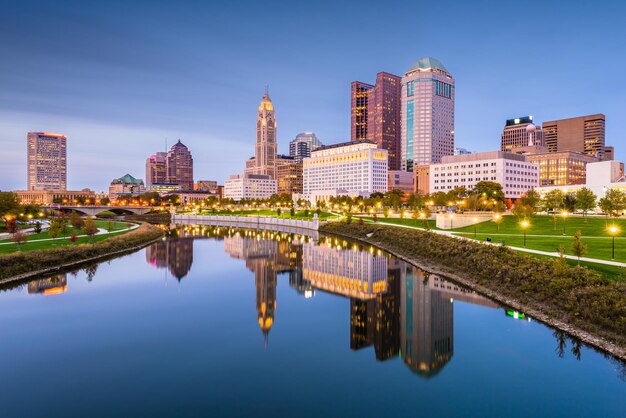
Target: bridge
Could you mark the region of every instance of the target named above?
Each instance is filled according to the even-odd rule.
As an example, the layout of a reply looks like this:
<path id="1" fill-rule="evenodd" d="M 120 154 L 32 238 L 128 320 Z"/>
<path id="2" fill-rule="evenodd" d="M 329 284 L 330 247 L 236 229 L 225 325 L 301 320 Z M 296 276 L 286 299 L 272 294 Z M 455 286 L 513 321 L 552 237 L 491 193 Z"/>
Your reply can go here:
<path id="1" fill-rule="evenodd" d="M 67 212 L 73 211 L 91 216 L 95 216 L 100 213 L 108 211 L 121 215 L 135 214 L 142 215 L 154 211 L 162 210 L 160 206 L 134 206 L 110 205 L 112 206 L 104 205 L 59 205 L 57 208 L 62 211 Z"/>

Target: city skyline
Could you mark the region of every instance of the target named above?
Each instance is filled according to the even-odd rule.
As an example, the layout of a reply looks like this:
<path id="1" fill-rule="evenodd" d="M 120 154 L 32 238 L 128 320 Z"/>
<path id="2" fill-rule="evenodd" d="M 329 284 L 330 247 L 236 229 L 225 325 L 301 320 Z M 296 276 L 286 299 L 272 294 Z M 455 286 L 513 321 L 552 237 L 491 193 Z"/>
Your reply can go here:
<path id="1" fill-rule="evenodd" d="M 602 71 L 618 72 L 625 59 L 611 52 L 625 33 L 616 23 L 625 6 L 607 3 L 605 7 L 588 11 L 582 6 L 529 3 L 527 14 L 536 11 L 532 31 L 523 17 L 501 21 L 495 15 L 519 10 L 501 4 L 491 11 L 486 3 L 454 4 L 447 33 L 438 32 L 435 23 L 415 24 L 417 14 L 428 22 L 428 12 L 418 5 L 402 5 L 403 14 L 394 6 L 382 16 L 394 33 L 366 35 L 373 56 L 365 58 L 345 48 L 351 41 L 350 4 L 334 6 L 332 17 L 310 6 L 286 4 L 274 15 L 252 3 L 243 12 L 227 6 L 173 10 L 163 7 L 148 12 L 138 5 L 128 5 L 121 14 L 119 3 L 73 8 L 71 2 L 51 6 L 33 1 L 10 5 L 0 34 L 8 41 L 1 46 L 6 60 L 0 66 L 0 77 L 7 87 L 0 93 L 1 190 L 25 189 L 24 135 L 30 131 L 60 132 L 68 137 L 68 189 L 91 188 L 104 191 L 111 179 L 123 171 L 142 178 L 146 156 L 181 139 L 196 156 L 197 178 L 227 179 L 232 166 L 246 160 L 256 132 L 250 123 L 265 84 L 269 84 L 273 101 L 281 108 L 277 152 L 287 155 L 289 142 L 298 132 L 313 131 L 329 145 L 350 139 L 350 83 L 354 80 L 369 80 L 379 71 L 402 75 L 411 63 L 423 56 L 438 57 L 455 77 L 457 88 L 455 103 L 455 146 L 481 151 L 497 149 L 504 120 L 531 113 L 537 123 L 597 113 L 605 113 L 607 144 L 618 144 L 621 140 L 617 121 L 626 110 L 622 85 L 601 85 L 579 74 L 600 71 L 587 56 L 590 51 L 605 58 Z M 255 41 L 261 27 L 270 24 L 272 37 L 294 28 L 295 22 L 283 19 L 286 14 L 305 14 L 310 21 L 322 23 L 331 30 L 298 35 L 295 39 L 276 39 L 272 54 L 262 54 Z M 51 18 L 65 26 L 64 31 L 23 34 L 21 28 L 28 22 L 39 23 Z M 173 31 L 145 34 L 145 28 L 166 15 L 171 16 Z M 603 22 L 593 34 L 579 34 L 577 21 Z M 247 29 L 241 34 L 219 20 L 240 19 Z M 534 66 L 531 74 L 519 61 L 521 53 Z M 211 16 L 212 25 L 185 24 Z M 254 68 L 247 68 L 242 61 L 257 60 Z M 618 149 L 614 158 L 624 160 L 624 150 Z M 140 25 L 133 26 L 139 13 L 144 17 Z M 46 61 L 45 71 L 32 63 Z M 561 17 L 555 22 L 549 18 L 557 13 Z M 551 20 L 550 30 L 541 23 Z M 192 60 L 201 65 L 185 65 Z M 111 33 L 105 39 L 99 33 Z"/>

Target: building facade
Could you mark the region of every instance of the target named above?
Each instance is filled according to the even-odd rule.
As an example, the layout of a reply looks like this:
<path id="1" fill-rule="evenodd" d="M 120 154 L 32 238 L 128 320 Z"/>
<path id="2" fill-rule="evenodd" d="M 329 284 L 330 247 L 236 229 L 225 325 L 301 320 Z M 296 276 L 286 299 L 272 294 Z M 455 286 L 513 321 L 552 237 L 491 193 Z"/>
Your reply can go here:
<path id="1" fill-rule="evenodd" d="M 313 132 L 304 132 L 298 134 L 289 144 L 289 155 L 294 158 L 298 163 L 302 164 L 303 159 L 311 156 L 311 152 L 319 148 L 323 145 Z"/>
<path id="2" fill-rule="evenodd" d="M 303 190 L 303 165 L 297 161 L 295 157 L 279 155 L 276 161 L 276 172 L 277 194 L 301 194 Z"/>
<path id="3" fill-rule="evenodd" d="M 351 141 L 367 139 L 374 141 L 379 148 L 387 150 L 389 159 L 388 164 L 390 170 L 400 170 L 401 137 L 400 132 L 400 106 L 401 77 L 384 72 L 379 72 L 376 77 L 376 85 L 371 85 L 356 81 L 351 84 Z"/>
<path id="4" fill-rule="evenodd" d="M 91 189 L 84 189 L 80 191 L 58 190 L 23 190 L 15 191 L 21 204 L 49 205 L 55 203 L 62 203 L 73 204 L 78 202 L 79 198 L 87 200 L 91 203 L 98 203 L 96 194 Z"/>
<path id="5" fill-rule="evenodd" d="M 555 186 L 566 185 L 585 184 L 586 178 L 586 164 L 600 161 L 599 158 L 576 152 L 570 151 L 558 151 L 550 153 L 528 154 L 526 156 L 528 161 L 539 166 L 539 186 Z"/>
<path id="6" fill-rule="evenodd" d="M 388 190 L 400 190 L 406 193 L 414 193 L 414 174 L 410 172 L 398 170 L 388 170 Z"/>
<path id="7" fill-rule="evenodd" d="M 443 157 L 442 162 L 437 164 L 430 164 L 430 170 L 429 183 L 430 193 L 445 192 L 458 187 L 464 187 L 471 191 L 479 181 L 489 181 L 498 183 L 502 185 L 505 198 L 515 199 L 519 198 L 530 189 L 538 187 L 539 183 L 539 167 L 535 164 L 528 162 L 526 156 L 499 151 L 493 151 L 464 155 Z"/>
<path id="8" fill-rule="evenodd" d="M 512 152 L 516 152 L 517 149 L 529 146 L 545 146 L 544 136 L 541 128 L 534 125 L 532 116 L 521 117 L 507 120 L 501 136 L 501 151 Z"/>
<path id="9" fill-rule="evenodd" d="M 127 174 L 119 178 L 115 179 L 110 183 L 109 190 L 109 199 L 114 200 L 122 197 L 133 196 L 137 196 L 145 192 L 145 189 L 143 180 L 135 178 L 129 174 Z"/>
<path id="10" fill-rule="evenodd" d="M 444 156 L 454 155 L 454 117 L 455 83 L 454 79 L 439 60 L 429 57 L 418 60 L 414 65 L 412 65 L 402 78 L 401 85 L 401 170 L 412 171 L 414 166 L 440 162 Z"/>
<path id="11" fill-rule="evenodd" d="M 149 188 L 154 184 L 158 184 L 167 183 L 168 176 L 167 163 L 167 152 L 158 152 L 146 159 L 146 187 Z"/>
<path id="12" fill-rule="evenodd" d="M 585 116 L 544 122 L 542 126 L 544 132 L 546 145 L 549 152 L 566 151 L 573 151 L 604 159 L 605 150 L 605 115 L 601 114 L 594 114 Z"/>
<path id="13" fill-rule="evenodd" d="M 179 184 L 181 190 L 193 190 L 194 186 L 193 173 L 193 160 L 192 155 L 186 146 L 179 140 L 178 142 L 172 146 L 170 150 L 167 154 L 167 179 L 166 183 Z"/>
<path id="14" fill-rule="evenodd" d="M 305 158 L 303 165 L 303 195 L 299 196 L 311 202 L 315 202 L 339 195 L 362 196 L 368 196 L 372 193 L 377 192 L 385 193 L 388 189 L 388 175 L 387 150 L 379 148 L 373 141 L 365 140 L 359 140 L 322 147 L 313 152 L 310 158 Z"/>
<path id="15" fill-rule="evenodd" d="M 244 199 L 263 199 L 268 198 L 277 193 L 277 187 L 276 180 L 267 175 L 243 174 L 236 174 L 238 175 L 233 175 L 225 181 L 224 188 L 224 198 L 231 199 L 238 202 Z"/>
<path id="16" fill-rule="evenodd" d="M 426 195 L 430 193 L 430 163 L 425 165 L 421 165 L 414 168 L 415 178 L 414 182 L 415 188 L 414 190 L 416 194 L 422 195 Z M 458 154 L 461 155 L 467 155 L 465 154 Z"/>
<path id="17" fill-rule="evenodd" d="M 67 190 L 67 136 L 59 134 L 42 132 L 29 132 L 27 135 L 27 190 Z"/>
<path id="18" fill-rule="evenodd" d="M 256 135 L 255 156 L 252 164 L 246 166 L 246 174 L 263 175 L 268 176 L 274 180 L 276 177 L 276 160 L 277 156 L 276 127 L 276 122 L 273 104 L 270 98 L 267 89 L 262 98 L 258 111 L 256 125 Z"/>

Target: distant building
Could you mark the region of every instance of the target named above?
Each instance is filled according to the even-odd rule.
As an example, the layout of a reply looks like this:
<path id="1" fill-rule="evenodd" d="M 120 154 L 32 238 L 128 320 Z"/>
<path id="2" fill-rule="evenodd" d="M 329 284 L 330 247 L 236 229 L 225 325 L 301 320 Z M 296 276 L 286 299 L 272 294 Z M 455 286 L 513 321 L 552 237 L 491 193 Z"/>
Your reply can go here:
<path id="1" fill-rule="evenodd" d="M 158 152 L 146 159 L 146 187 L 149 188 L 154 184 L 160 184 L 167 183 L 168 174 L 167 167 L 167 152 Z"/>
<path id="2" fill-rule="evenodd" d="M 67 190 L 67 139 L 65 135 L 42 132 L 29 132 L 27 135 L 27 190 Z"/>
<path id="3" fill-rule="evenodd" d="M 115 179 L 110 183 L 109 190 L 109 197 L 112 201 L 122 197 L 128 196 L 132 197 L 137 196 L 145 192 L 145 189 L 143 180 L 135 178 L 129 174 L 127 174 L 119 178 Z"/>
<path id="4" fill-rule="evenodd" d="M 521 117 L 507 120 L 501 136 L 501 151 L 511 152 L 515 152 L 518 148 L 530 146 L 544 146 L 545 142 L 543 132 L 541 128 L 534 125 L 532 116 Z"/>
<path id="5" fill-rule="evenodd" d="M 171 192 L 176 192 L 180 190 L 180 185 L 176 184 L 168 183 L 153 183 L 147 191 L 159 193 L 162 197 L 163 196 L 170 193 Z"/>
<path id="6" fill-rule="evenodd" d="M 256 141 L 254 161 L 251 165 L 246 164 L 246 173 L 250 174 L 270 176 L 271 179 L 275 179 L 276 173 L 277 144 L 276 137 L 276 122 L 273 104 L 270 98 L 267 89 L 263 96 L 258 110 L 256 126 Z"/>
<path id="7" fill-rule="evenodd" d="M 415 188 L 415 193 L 421 195 L 426 195 L 430 193 L 430 164 L 414 167 L 415 178 L 414 182 Z M 462 155 L 467 155 L 465 154 L 459 154 Z"/>
<path id="8" fill-rule="evenodd" d="M 472 152 L 464 148 L 455 147 L 454 150 L 454 155 L 462 155 L 471 154 Z"/>
<path id="9" fill-rule="evenodd" d="M 294 157 L 278 155 L 276 161 L 276 173 L 277 193 L 280 194 L 286 193 L 287 194 L 300 194 L 303 190 L 303 165 L 297 161 Z"/>
<path id="10" fill-rule="evenodd" d="M 572 151 L 586 154 L 604 159 L 604 155 L 607 151 L 605 145 L 605 115 L 601 114 L 590 115 L 566 119 L 544 122 L 542 126 L 544 132 L 546 145 L 549 152 L 566 151 Z M 610 155 L 613 153 L 608 150 Z"/>
<path id="11" fill-rule="evenodd" d="M 197 180 L 194 186 L 194 190 L 199 191 L 204 191 L 212 193 L 217 193 L 218 188 L 218 184 L 217 181 L 203 180 Z"/>
<path id="12" fill-rule="evenodd" d="M 243 174 L 236 175 L 233 175 L 225 181 L 224 188 L 224 198 L 232 199 L 235 201 L 240 201 L 243 199 L 263 199 L 268 198 L 277 193 L 277 187 L 276 180 L 267 175 Z"/>
<path id="13" fill-rule="evenodd" d="M 21 190 L 15 191 L 21 204 L 29 204 L 48 205 L 59 202 L 67 204 L 74 204 L 83 199 L 88 200 L 92 203 L 98 203 L 96 194 L 91 189 L 84 189 L 80 191 L 56 190 Z"/>
<path id="14" fill-rule="evenodd" d="M 298 163 L 302 164 L 303 158 L 310 157 L 310 153 L 323 145 L 313 132 L 305 132 L 303 133 L 299 133 L 289 144 L 289 155 L 295 159 Z"/>
<path id="15" fill-rule="evenodd" d="M 419 60 L 411 66 L 402 78 L 401 107 L 401 136 L 402 140 L 401 163 L 401 170 L 412 171 L 415 166 L 441 162 L 443 156 L 454 155 L 454 117 L 455 83 L 454 79 L 440 61 L 430 57 L 426 57 Z"/>
<path id="16" fill-rule="evenodd" d="M 499 151 L 493 151 L 464 155 L 443 157 L 441 163 L 430 165 L 429 187 L 430 193 L 445 192 L 458 187 L 464 187 L 469 190 L 473 189 L 479 181 L 491 181 L 501 184 L 504 193 L 504 197 L 513 199 L 520 198 L 526 191 L 539 185 L 539 167 L 535 164 L 528 162 L 526 156 Z"/>
<path id="17" fill-rule="evenodd" d="M 569 151 L 558 151 L 550 153 L 528 154 L 526 156 L 528 161 L 539 166 L 539 186 L 555 186 L 566 185 L 585 184 L 586 176 L 586 164 L 600 161 L 599 158 L 577 152 Z"/>
<path id="18" fill-rule="evenodd" d="M 373 141 L 361 140 L 326 146 L 313 151 L 311 157 L 304 159 L 303 190 L 303 195 L 294 198 L 303 198 L 311 202 L 315 202 L 339 195 L 362 196 L 368 196 L 374 192 L 386 192 L 388 184 L 387 150 L 378 148 Z"/>
<path id="19" fill-rule="evenodd" d="M 167 154 L 167 183 L 178 184 L 180 185 L 181 190 L 193 190 L 194 186 L 193 173 L 193 160 L 192 155 L 186 146 L 178 139 L 178 142 L 172 146 L 170 150 Z"/>
<path id="20" fill-rule="evenodd" d="M 375 85 L 371 85 L 356 81 L 351 84 L 351 141 L 357 141 L 367 139 L 374 141 L 378 147 L 388 151 L 389 165 L 389 170 L 400 170 L 401 139 L 400 132 L 400 115 L 401 101 L 400 97 L 401 87 L 401 77 L 384 72 L 378 72 Z"/>
<path id="21" fill-rule="evenodd" d="M 167 195 L 174 195 L 178 196 L 181 204 L 185 205 L 191 203 L 201 202 L 213 196 L 218 197 L 217 193 L 213 193 L 206 191 L 200 191 L 194 190 L 196 191 L 172 191 Z"/>
<path id="22" fill-rule="evenodd" d="M 414 175 L 412 172 L 397 170 L 388 170 L 388 190 L 400 190 L 406 193 L 414 193 Z"/>

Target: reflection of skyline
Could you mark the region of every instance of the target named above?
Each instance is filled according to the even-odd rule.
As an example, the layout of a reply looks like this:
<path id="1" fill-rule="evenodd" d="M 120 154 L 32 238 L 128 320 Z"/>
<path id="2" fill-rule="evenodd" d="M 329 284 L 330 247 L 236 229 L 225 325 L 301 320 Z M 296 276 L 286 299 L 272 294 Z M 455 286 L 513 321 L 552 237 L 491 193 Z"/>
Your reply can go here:
<path id="1" fill-rule="evenodd" d="M 176 278 L 179 282 L 187 275 L 191 268 L 193 261 L 193 238 L 183 237 L 185 238 L 170 238 L 164 241 L 158 241 L 146 248 L 146 261 L 151 265 L 159 269 L 167 268 L 172 276 Z"/>
<path id="2" fill-rule="evenodd" d="M 35 280 L 28 283 L 28 294 L 36 294 L 51 295 L 64 293 L 68 290 L 67 283 L 67 278 L 66 274 L 57 274 L 59 275 L 52 276 L 45 279 Z"/>

